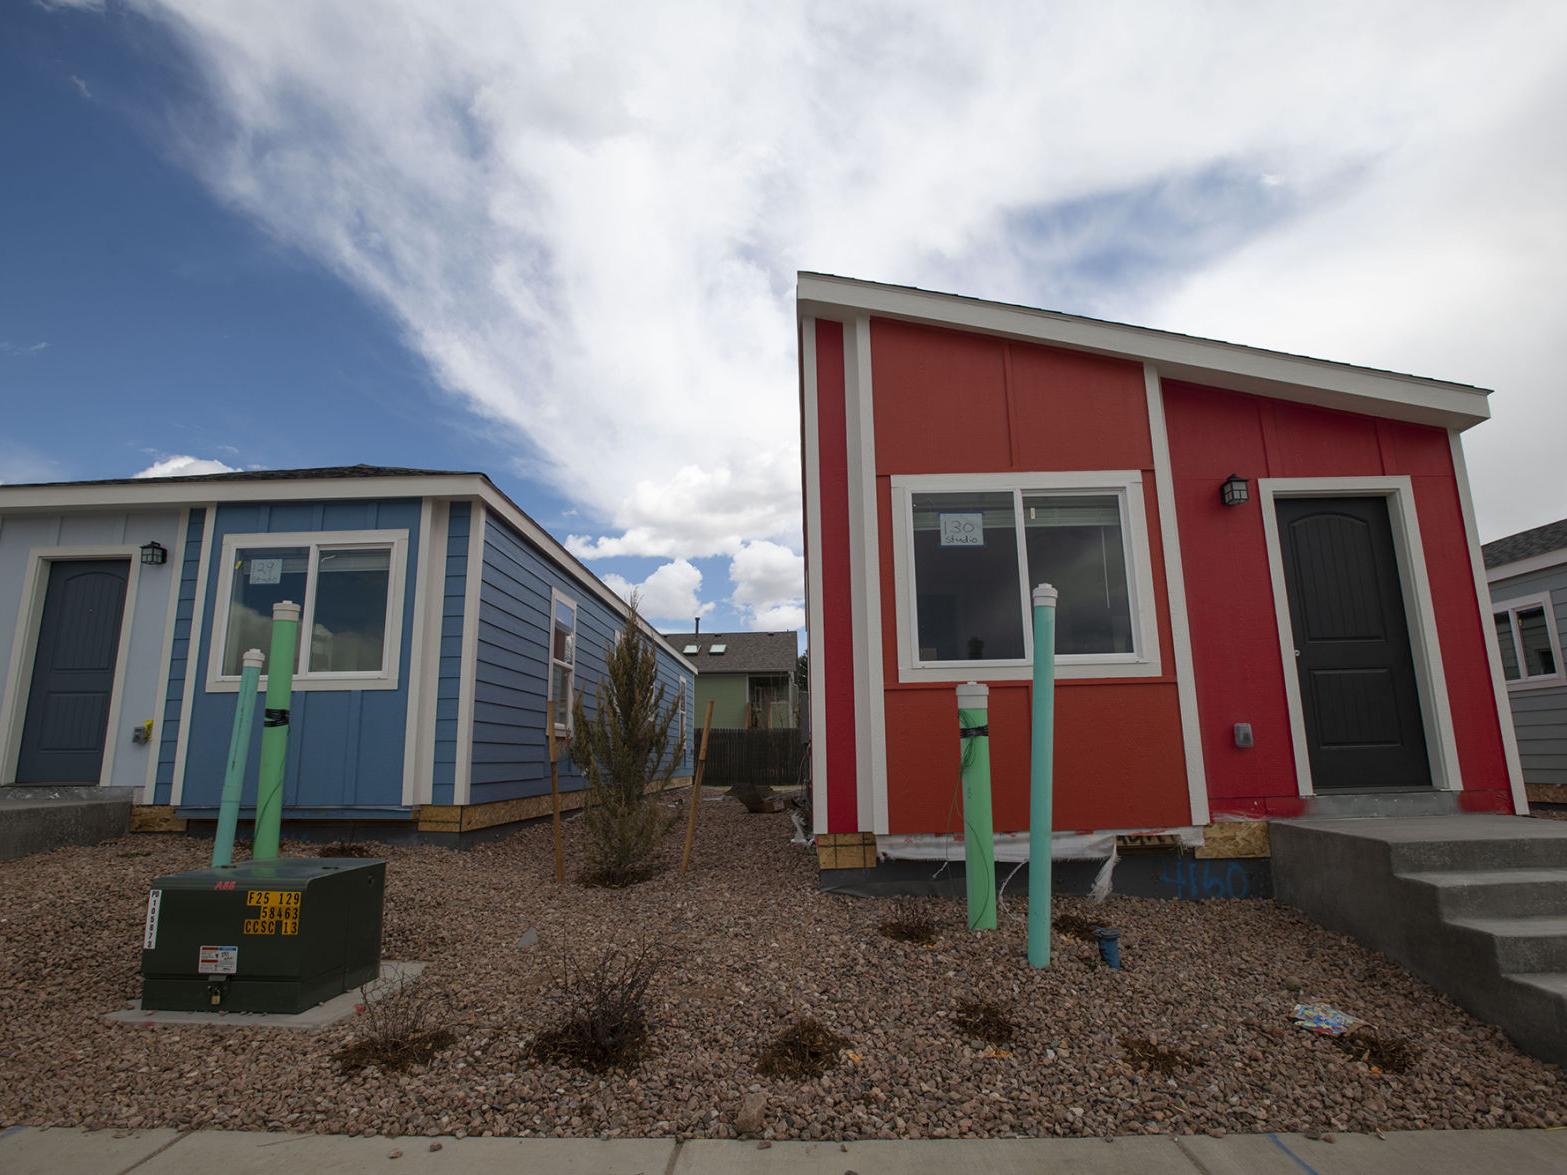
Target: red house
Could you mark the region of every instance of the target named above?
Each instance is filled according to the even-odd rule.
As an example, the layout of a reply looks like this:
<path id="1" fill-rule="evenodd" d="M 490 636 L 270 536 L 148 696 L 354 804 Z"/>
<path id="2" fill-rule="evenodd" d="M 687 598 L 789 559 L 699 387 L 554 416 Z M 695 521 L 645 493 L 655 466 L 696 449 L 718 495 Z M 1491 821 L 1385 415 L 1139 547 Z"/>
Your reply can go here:
<path id="1" fill-rule="evenodd" d="M 1220 842 L 1215 823 L 1370 810 L 1396 792 L 1413 811 L 1525 811 L 1459 434 L 1489 417 L 1485 389 L 1021 307 L 805 272 L 798 283 L 815 829 L 824 867 L 873 864 L 877 856 L 924 856 L 961 828 L 954 686 L 971 679 L 989 684 L 993 803 L 999 857 L 1027 831 L 1031 650 L 1029 588 L 1044 581 L 1059 588 L 1055 830 L 1172 834 L 1187 844 Z"/>

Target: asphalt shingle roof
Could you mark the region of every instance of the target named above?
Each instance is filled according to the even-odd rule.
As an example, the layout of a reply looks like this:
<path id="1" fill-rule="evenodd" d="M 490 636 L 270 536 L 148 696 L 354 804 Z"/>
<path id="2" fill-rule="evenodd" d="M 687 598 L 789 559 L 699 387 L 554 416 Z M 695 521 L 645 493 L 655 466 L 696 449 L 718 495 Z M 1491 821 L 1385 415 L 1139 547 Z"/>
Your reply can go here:
<path id="1" fill-rule="evenodd" d="M 1511 535 L 1483 545 L 1482 550 L 1485 565 L 1488 569 L 1567 548 L 1567 518 Z"/>
<path id="2" fill-rule="evenodd" d="M 666 639 L 697 667 L 698 673 L 793 673 L 797 662 L 797 633 L 791 630 L 776 632 L 740 632 L 664 633 Z M 725 653 L 713 654 L 711 650 L 715 644 L 725 645 Z M 692 644 L 699 645 L 698 653 L 684 652 Z"/>
<path id="3" fill-rule="evenodd" d="M 60 487 L 95 485 L 260 481 L 436 476 L 485 476 L 477 471 L 450 471 L 403 467 L 376 466 L 360 464 L 351 466 L 280 469 L 246 470 L 212 474 L 150 478 L 119 478 L 37 483 L 31 485 Z"/>

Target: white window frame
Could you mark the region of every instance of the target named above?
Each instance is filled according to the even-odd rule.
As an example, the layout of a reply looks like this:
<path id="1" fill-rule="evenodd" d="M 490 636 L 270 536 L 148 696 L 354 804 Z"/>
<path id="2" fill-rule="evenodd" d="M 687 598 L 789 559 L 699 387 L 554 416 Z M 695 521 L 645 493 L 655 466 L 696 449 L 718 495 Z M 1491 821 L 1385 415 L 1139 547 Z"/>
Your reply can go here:
<path id="1" fill-rule="evenodd" d="M 1556 668 L 1555 673 L 1544 675 L 1522 676 L 1514 680 L 1504 679 L 1509 691 L 1557 687 L 1567 684 L 1567 677 L 1564 673 L 1561 645 L 1550 591 L 1502 600 L 1493 600 L 1490 608 L 1493 626 L 1495 617 L 1504 613 L 1508 616 L 1516 662 L 1522 675 L 1526 667 L 1516 615 L 1519 611 L 1537 607 L 1543 610 Z"/>
<path id="2" fill-rule="evenodd" d="M 553 695 L 554 677 L 553 669 L 557 664 L 565 666 L 569 672 L 568 694 L 576 687 L 576 639 L 580 624 L 580 609 L 577 600 L 556 588 L 552 588 L 548 622 L 545 635 L 546 669 L 546 721 L 549 722 L 550 708 L 556 700 Z M 553 636 L 558 603 L 564 603 L 572 609 L 572 629 L 568 640 L 569 662 L 558 660 L 554 655 Z M 563 707 L 564 720 L 557 719 L 554 724 L 555 737 L 571 738 L 574 732 L 574 707 L 572 698 L 568 696 Z"/>
<path id="3" fill-rule="evenodd" d="M 236 533 L 224 536 L 217 592 L 213 608 L 206 686 L 208 692 L 239 692 L 240 676 L 223 674 L 222 666 L 232 601 L 234 570 L 239 549 L 301 547 L 310 550 L 305 597 L 301 602 L 301 662 L 295 669 L 292 686 L 295 692 L 370 690 L 394 690 L 399 687 L 408 533 L 406 529 L 391 530 Z M 308 667 L 311 631 L 313 624 L 320 552 L 357 549 L 389 549 L 390 559 L 386 622 L 381 671 L 363 672 L 311 672 Z M 267 675 L 262 673 L 259 689 L 266 689 Z"/>
<path id="4" fill-rule="evenodd" d="M 1023 495 L 1112 496 L 1118 500 L 1134 649 L 1132 653 L 1066 654 L 1056 657 L 1056 679 L 1161 677 L 1162 666 L 1142 477 L 1140 470 L 897 475 L 891 478 L 895 599 L 897 612 L 899 682 L 942 682 L 1028 680 L 1032 677 L 1033 646 L 1031 596 L 1021 502 Z M 1012 492 L 1018 543 L 1019 595 L 1025 654 L 1021 659 L 993 660 L 927 661 L 918 658 L 917 586 L 915 582 L 912 501 L 915 493 Z"/>

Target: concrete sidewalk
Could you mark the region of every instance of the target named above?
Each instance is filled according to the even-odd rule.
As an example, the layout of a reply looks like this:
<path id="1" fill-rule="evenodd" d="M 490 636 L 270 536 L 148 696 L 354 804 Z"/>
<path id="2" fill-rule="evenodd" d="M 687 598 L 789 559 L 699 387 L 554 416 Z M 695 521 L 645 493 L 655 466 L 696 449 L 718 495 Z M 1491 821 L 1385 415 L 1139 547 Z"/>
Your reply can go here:
<path id="1" fill-rule="evenodd" d="M 1484 1171 L 1517 1175 L 1553 1175 L 1567 1170 L 1567 1130 L 1389 1132 L 1386 1136 L 1338 1134 L 1331 1143 L 1295 1134 L 1084 1139 L 822 1143 L 780 1142 L 764 1147 L 749 1141 L 637 1139 L 395 1139 L 271 1133 L 203 1131 L 182 1134 L 169 1130 L 125 1132 L 14 1127 L 0 1133 L 0 1170 L 7 1175 L 213 1175 L 262 1175 L 292 1169 L 323 1175 L 388 1172 L 453 1175 L 790 1175 L 940 1175 L 968 1172 L 1020 1175 L 1137 1175 L 1149 1171 L 1184 1175 L 1444 1175 Z"/>

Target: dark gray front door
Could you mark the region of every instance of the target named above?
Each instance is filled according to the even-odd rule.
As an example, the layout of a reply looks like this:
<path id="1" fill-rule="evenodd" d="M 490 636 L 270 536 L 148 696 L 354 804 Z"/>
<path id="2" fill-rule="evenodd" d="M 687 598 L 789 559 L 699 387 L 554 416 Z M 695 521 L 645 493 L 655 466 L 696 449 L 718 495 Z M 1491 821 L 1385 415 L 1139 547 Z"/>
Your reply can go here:
<path id="1" fill-rule="evenodd" d="M 1429 763 L 1405 610 L 1386 498 L 1278 499 L 1277 515 L 1313 785 L 1317 792 L 1430 787 Z"/>
<path id="2" fill-rule="evenodd" d="M 129 571 L 127 560 L 54 562 L 50 568 L 16 773 L 17 783 L 97 783 L 100 777 Z"/>

